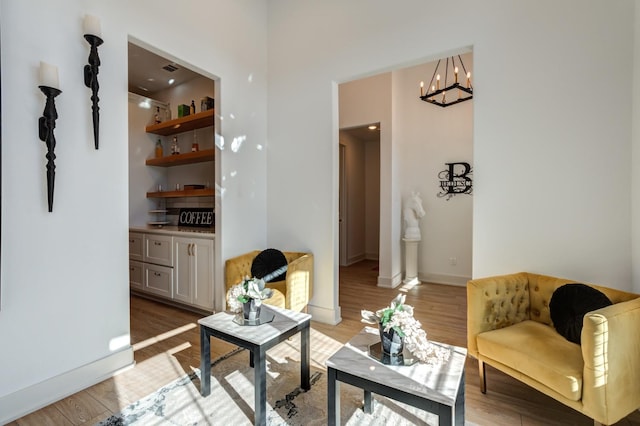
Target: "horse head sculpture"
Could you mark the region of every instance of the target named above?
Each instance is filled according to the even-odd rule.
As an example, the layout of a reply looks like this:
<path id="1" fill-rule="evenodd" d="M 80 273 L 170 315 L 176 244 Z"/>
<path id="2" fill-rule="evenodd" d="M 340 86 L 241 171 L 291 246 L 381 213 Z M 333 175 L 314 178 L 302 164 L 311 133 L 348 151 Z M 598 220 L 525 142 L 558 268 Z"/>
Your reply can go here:
<path id="1" fill-rule="evenodd" d="M 422 205 L 422 200 L 419 193 L 412 191 L 410 198 L 409 196 L 403 211 L 403 217 L 405 225 L 405 232 L 404 239 L 421 239 L 421 235 L 419 225 L 419 219 L 423 217 L 426 214 Z"/>

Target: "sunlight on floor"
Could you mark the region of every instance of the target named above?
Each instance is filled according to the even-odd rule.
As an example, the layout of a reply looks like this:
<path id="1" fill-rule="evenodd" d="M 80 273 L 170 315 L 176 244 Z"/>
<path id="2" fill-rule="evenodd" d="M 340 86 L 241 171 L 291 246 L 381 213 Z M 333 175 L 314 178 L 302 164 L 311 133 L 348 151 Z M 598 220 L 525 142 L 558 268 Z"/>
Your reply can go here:
<path id="1" fill-rule="evenodd" d="M 134 351 L 144 348 L 159 342 L 165 340 L 182 333 L 194 328 L 198 325 L 194 323 L 190 323 L 185 325 L 166 332 L 140 342 L 136 343 L 132 346 Z"/>

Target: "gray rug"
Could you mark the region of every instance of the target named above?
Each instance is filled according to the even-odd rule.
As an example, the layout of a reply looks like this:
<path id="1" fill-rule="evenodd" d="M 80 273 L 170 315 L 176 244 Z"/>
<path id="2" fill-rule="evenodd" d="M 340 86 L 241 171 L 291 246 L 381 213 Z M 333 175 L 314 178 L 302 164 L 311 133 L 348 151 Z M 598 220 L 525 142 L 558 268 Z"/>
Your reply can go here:
<path id="1" fill-rule="evenodd" d="M 211 395 L 205 398 L 200 395 L 200 370 L 196 371 L 170 383 L 148 396 L 126 407 L 123 411 L 100 422 L 98 426 L 131 425 L 253 425 L 254 390 L 253 371 L 249 366 L 249 352 L 239 348 L 212 362 Z M 274 356 L 267 355 L 267 425 L 327 425 L 327 390 L 326 371 L 312 360 L 311 379 L 311 390 L 305 391 L 300 388 L 300 366 L 294 344 L 288 346 L 286 342 L 277 346 L 279 352 Z M 374 413 L 366 415 L 362 410 L 363 391 L 349 385 L 341 384 L 341 425 L 438 425 L 437 416 L 391 400 L 375 395 Z"/>

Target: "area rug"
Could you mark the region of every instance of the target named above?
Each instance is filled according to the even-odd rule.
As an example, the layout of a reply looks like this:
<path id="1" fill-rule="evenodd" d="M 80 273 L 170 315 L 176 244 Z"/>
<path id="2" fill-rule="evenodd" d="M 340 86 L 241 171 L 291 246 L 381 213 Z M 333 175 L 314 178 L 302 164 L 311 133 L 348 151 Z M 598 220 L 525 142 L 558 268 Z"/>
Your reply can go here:
<path id="1" fill-rule="evenodd" d="M 126 407 L 123 411 L 100 422 L 98 426 L 145 425 L 252 425 L 254 416 L 254 386 L 253 369 L 249 367 L 249 352 L 239 348 L 212 362 L 211 395 L 203 398 L 200 394 L 200 371 L 198 370 L 166 385 L 152 394 Z M 300 388 L 300 364 L 295 353 L 287 357 L 287 351 L 296 351 L 285 343 L 275 347 L 286 346 L 275 356 L 267 355 L 267 425 L 327 425 L 327 387 L 326 370 L 312 362 L 311 375 L 311 390 L 305 391 Z M 438 418 L 430 413 L 375 395 L 374 412 L 366 415 L 362 410 L 363 394 L 361 390 L 346 384 L 340 384 L 341 425 L 438 425 Z"/>

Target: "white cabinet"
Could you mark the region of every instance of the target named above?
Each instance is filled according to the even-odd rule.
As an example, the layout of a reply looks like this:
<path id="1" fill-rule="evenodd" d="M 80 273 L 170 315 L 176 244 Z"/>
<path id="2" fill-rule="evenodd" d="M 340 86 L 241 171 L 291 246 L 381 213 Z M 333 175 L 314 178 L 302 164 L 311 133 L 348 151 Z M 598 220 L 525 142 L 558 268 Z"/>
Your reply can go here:
<path id="1" fill-rule="evenodd" d="M 213 309 L 214 246 L 212 240 L 196 238 L 174 237 L 174 245 L 173 249 L 174 257 L 174 269 L 175 277 L 173 298 L 179 301 L 209 310 Z"/>
<path id="2" fill-rule="evenodd" d="M 131 231 L 129 235 L 130 281 L 130 288 L 142 295 L 157 296 L 163 299 L 176 302 L 203 310 L 212 311 L 214 306 L 214 242 L 211 237 L 207 238 L 194 237 L 184 232 L 171 231 L 167 233 L 153 232 L 137 232 Z"/>
<path id="3" fill-rule="evenodd" d="M 168 298 L 172 298 L 173 294 L 173 268 L 164 266 L 147 263 L 143 263 L 144 275 L 144 285 L 143 290 L 150 293 Z"/>
<path id="4" fill-rule="evenodd" d="M 130 232 L 129 235 L 129 258 L 132 260 L 143 261 L 143 239 L 144 237 L 142 233 Z"/>
<path id="5" fill-rule="evenodd" d="M 142 290 L 144 285 L 144 278 L 143 263 L 135 260 L 130 260 L 130 270 L 129 274 L 130 280 L 130 287 L 138 290 Z"/>
<path id="6" fill-rule="evenodd" d="M 144 257 L 143 259 L 145 263 L 151 263 L 159 265 L 169 266 L 169 267 L 173 266 L 173 237 L 168 235 L 148 234 L 144 234 Z"/>

